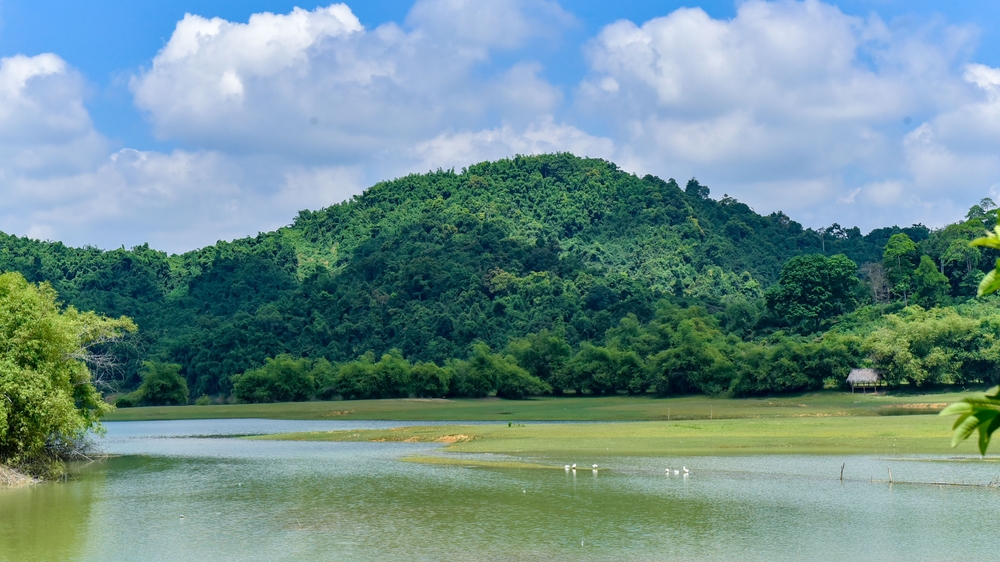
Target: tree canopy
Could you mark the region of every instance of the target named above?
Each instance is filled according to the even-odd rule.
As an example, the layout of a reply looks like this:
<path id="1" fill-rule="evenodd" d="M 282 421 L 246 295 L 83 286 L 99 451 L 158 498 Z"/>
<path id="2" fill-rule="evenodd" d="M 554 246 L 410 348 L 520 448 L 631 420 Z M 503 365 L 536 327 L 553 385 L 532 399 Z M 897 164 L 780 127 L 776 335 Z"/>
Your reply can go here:
<path id="1" fill-rule="evenodd" d="M 98 423 L 99 418 L 110 409 L 93 385 L 86 361 L 91 356 L 93 346 L 118 338 L 124 333 L 135 330 L 134 322 L 124 317 L 113 319 L 89 312 L 79 312 L 74 307 L 60 308 L 55 290 L 45 282 L 36 286 L 17 273 L 0 273 L 0 377 L 0 462 L 17 465 L 42 462 L 56 455 L 59 447 L 78 440 Z"/>
<path id="2" fill-rule="evenodd" d="M 174 256 L 144 246 L 105 251 L 0 235 L 0 270 L 19 271 L 31 282 L 48 281 L 68 305 L 106 315 L 134 317 L 141 328 L 134 346 L 105 345 L 124 359 L 122 391 L 142 388 L 150 374 L 145 364 L 172 365 L 171 402 L 184 394 L 173 374 L 185 380 L 189 399 L 260 401 L 367 397 L 507 395 L 517 397 L 542 392 L 754 395 L 812 389 L 835 383 L 853 366 L 872 366 L 873 361 L 906 362 L 904 355 L 882 355 L 861 346 L 882 328 L 918 317 L 912 304 L 934 317 L 944 308 L 989 327 L 995 316 L 988 300 L 978 307 L 967 303 L 1000 251 L 967 244 L 995 221 L 996 210 L 983 201 L 960 223 L 933 230 L 920 225 L 880 228 L 864 234 L 856 227 L 805 228 L 781 212 L 762 215 L 726 194 L 716 198 L 703 183 L 627 174 L 608 161 L 551 154 L 480 163 L 459 171 L 443 170 L 382 182 L 343 203 L 315 211 L 302 211 L 288 227 Z M 987 380 L 988 337 L 958 351 L 959 341 L 942 336 L 951 358 L 947 368 L 931 369 L 920 348 L 913 347 L 928 374 L 898 378 L 899 383 L 928 385 Z M 118 393 L 123 406 L 143 394 Z"/>

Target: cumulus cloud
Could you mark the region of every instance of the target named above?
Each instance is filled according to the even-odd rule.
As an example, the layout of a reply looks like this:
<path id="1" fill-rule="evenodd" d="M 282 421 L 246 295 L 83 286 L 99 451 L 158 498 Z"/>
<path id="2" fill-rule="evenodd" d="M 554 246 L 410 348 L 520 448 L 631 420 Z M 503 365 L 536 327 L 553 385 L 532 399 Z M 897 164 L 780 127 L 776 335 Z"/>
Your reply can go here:
<path id="1" fill-rule="evenodd" d="M 617 21 L 581 46 L 585 74 L 568 86 L 553 84 L 535 54 L 555 44 L 575 20 L 553 0 L 418 0 L 404 21 L 365 29 L 346 4 L 279 14 L 259 13 L 240 23 L 188 13 L 147 67 L 137 69 L 129 85 L 154 134 L 180 148 L 167 152 L 138 150 L 113 144 L 96 130 L 86 110 L 87 81 L 55 54 L 0 58 L 0 230 L 105 247 L 149 243 L 175 252 L 284 225 L 300 210 L 333 204 L 382 179 L 513 155 L 560 151 L 612 159 L 627 170 L 683 180 L 695 176 L 714 189 L 748 202 L 759 212 L 782 210 L 810 225 L 857 224 L 865 228 L 920 221 L 936 226 L 961 217 L 966 206 L 1000 190 L 1000 70 L 973 61 L 976 30 L 932 21 L 915 25 L 884 22 L 876 16 L 854 17 L 818 0 L 745 1 L 731 20 L 715 20 L 699 9 L 681 9 L 646 22 Z"/>
<path id="2" fill-rule="evenodd" d="M 150 241 L 155 247 L 179 251 L 288 224 L 299 209 L 327 206 L 356 193 L 376 180 L 448 164 L 459 166 L 516 152 L 538 152 L 589 146 L 585 132 L 554 122 L 550 113 L 564 102 L 563 93 L 540 76 L 543 67 L 529 59 L 520 59 L 505 67 L 490 66 L 490 54 L 547 39 L 573 21 L 556 3 L 503 0 L 487 3 L 428 0 L 416 4 L 404 25 L 388 24 L 368 31 L 345 4 L 281 14 L 255 13 L 245 24 L 190 14 L 180 20 L 168 42 L 131 83 L 136 105 L 145 111 L 156 134 L 184 146 L 170 153 L 111 147 L 93 128 L 83 104 L 83 81 L 55 55 L 40 56 L 30 71 L 11 63 L 10 79 L 0 80 L 0 87 L 26 74 L 28 86 L 51 74 L 61 76 L 76 88 L 47 83 L 17 99 L 37 106 L 63 90 L 65 95 L 30 116 L 12 107 L 10 114 L 26 120 L 25 132 L 44 120 L 70 127 L 75 135 L 56 144 L 54 155 L 63 157 L 83 154 L 72 139 L 95 139 L 97 148 L 82 165 L 59 172 L 43 161 L 38 167 L 46 172 L 37 178 L 18 172 L 5 181 L 10 212 L 3 213 L 4 230 L 106 247 Z M 454 141 L 470 134 L 476 140 L 458 150 Z M 11 137 L 22 145 L 27 133 Z"/>
<path id="3" fill-rule="evenodd" d="M 511 120 L 532 121 L 534 116 L 551 110 L 563 100 L 560 92 L 538 76 L 541 67 L 529 60 L 487 72 L 485 80 L 472 72 L 486 64 L 493 49 L 513 49 L 558 27 L 557 22 L 568 18 L 555 3 L 500 0 L 485 3 L 460 0 L 423 0 L 413 7 L 405 28 L 390 23 L 371 30 L 364 29 L 345 4 L 308 11 L 297 9 L 286 15 L 255 14 L 246 24 L 186 15 L 150 67 L 131 82 L 137 105 L 148 113 L 158 135 L 198 146 L 243 153 L 262 152 L 327 163 L 382 159 L 405 152 L 416 143 L 446 128 L 472 129 L 494 125 L 499 114 L 515 116 Z"/>
<path id="4" fill-rule="evenodd" d="M 20 55 L 0 59 L 0 159 L 3 163 L 0 174 L 24 174 L 33 175 L 87 168 L 107 150 L 103 140 L 94 130 L 88 113 L 83 104 L 85 89 L 82 78 L 68 68 L 64 60 L 52 53 L 30 57 Z"/>
<path id="5" fill-rule="evenodd" d="M 828 208 L 832 204 L 851 205 L 857 201 L 909 211 L 896 213 L 894 220 L 928 220 L 938 225 L 952 216 L 935 219 L 924 211 L 913 215 L 911 203 L 961 196 L 973 199 L 989 185 L 981 180 L 996 173 L 988 162 L 934 141 L 975 121 L 986 137 L 999 131 L 983 101 L 1000 87 L 1000 72 L 978 65 L 964 67 L 962 58 L 976 34 L 972 30 L 954 27 L 895 30 L 873 15 L 865 19 L 846 15 L 833 5 L 808 1 L 744 2 L 732 20 L 714 20 L 700 9 L 682 9 L 639 25 L 624 20 L 606 27 L 587 47 L 592 74 L 580 85 L 578 103 L 592 114 L 607 115 L 615 128 L 620 159 L 633 169 L 706 179 L 763 210 L 775 210 L 777 200 L 788 211 L 835 220 L 838 213 L 872 226 L 886 216 L 849 210 Z M 930 189 L 946 169 L 970 178 L 961 192 Z M 909 116 L 940 116 L 931 133 Z M 890 198 L 884 185 L 902 185 Z M 943 115 L 957 107 L 964 108 L 949 117 Z"/>
<path id="6" fill-rule="evenodd" d="M 522 129 L 506 125 L 492 129 L 472 132 L 446 133 L 417 144 L 412 151 L 420 160 L 423 169 L 459 167 L 485 160 L 497 159 L 516 154 L 526 155 L 559 152 L 570 152 L 580 156 L 610 158 L 614 155 L 614 143 L 610 139 L 593 136 L 573 126 L 555 123 L 550 115 Z"/>
<path id="7" fill-rule="evenodd" d="M 302 165 L 275 157 L 242 157 L 209 150 L 164 153 L 111 148 L 110 142 L 95 130 L 85 106 L 86 87 L 83 78 L 54 53 L 31 57 L 19 56 L 0 59 L 0 227 L 5 232 L 64 241 L 74 245 L 92 244 L 107 248 L 149 242 L 158 248 L 181 252 L 222 239 L 239 237 L 287 224 L 300 208 L 330 205 L 363 188 L 356 169 L 348 167 L 313 167 L 303 172 Z"/>

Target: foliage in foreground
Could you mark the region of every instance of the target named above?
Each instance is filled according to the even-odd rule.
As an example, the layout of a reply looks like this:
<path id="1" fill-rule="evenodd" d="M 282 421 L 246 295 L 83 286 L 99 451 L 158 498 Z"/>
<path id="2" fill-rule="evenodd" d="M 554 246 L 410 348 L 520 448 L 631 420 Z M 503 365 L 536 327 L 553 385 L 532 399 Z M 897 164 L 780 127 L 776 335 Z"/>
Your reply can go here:
<path id="1" fill-rule="evenodd" d="M 92 383 L 90 371 L 85 361 L 90 357 L 93 346 L 115 339 L 137 328 L 129 318 L 110 319 L 90 312 L 80 312 L 71 306 L 61 311 L 54 289 L 47 284 L 36 285 L 28 282 L 18 273 L 0 274 L 0 378 L 0 463 L 19 465 L 43 464 L 82 439 L 87 431 L 96 427 L 101 416 L 110 410 Z"/>
<path id="2" fill-rule="evenodd" d="M 953 427 L 952 447 L 970 436 L 973 432 L 978 431 L 978 446 L 981 454 L 985 455 L 993 433 L 1000 427 L 1000 386 L 995 386 L 982 395 L 968 397 L 947 407 L 940 415 L 958 415 Z M 994 293 L 1000 290 L 1000 258 L 998 258 L 995 268 L 982 279 L 978 289 L 978 296 Z M 970 245 L 985 247 L 1000 250 L 1000 224 L 985 236 L 974 240 Z"/>

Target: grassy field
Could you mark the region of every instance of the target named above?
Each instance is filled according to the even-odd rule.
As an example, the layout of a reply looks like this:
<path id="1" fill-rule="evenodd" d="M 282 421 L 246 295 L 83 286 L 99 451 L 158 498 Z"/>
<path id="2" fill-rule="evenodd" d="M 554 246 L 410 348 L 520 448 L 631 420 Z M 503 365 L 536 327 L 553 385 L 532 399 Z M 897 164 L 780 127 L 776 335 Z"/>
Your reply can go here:
<path id="1" fill-rule="evenodd" d="M 852 394 L 834 390 L 787 397 L 755 399 L 717 399 L 701 396 L 674 398 L 630 397 L 626 396 L 545 398 L 517 401 L 494 399 L 425 400 L 421 399 L 376 400 L 194 406 L 152 407 L 119 409 L 105 418 L 109 421 L 234 418 L 305 419 L 368 419 L 422 421 L 612 421 L 705 420 L 747 418 L 828 417 L 891 415 L 935 412 L 963 395 L 957 392 L 937 394 Z"/>
<path id="2" fill-rule="evenodd" d="M 251 439 L 319 441 L 436 442 L 448 444 L 445 451 L 461 453 L 491 453 L 563 459 L 586 459 L 614 456 L 678 456 L 778 454 L 925 454 L 976 455 L 974 440 L 963 443 L 954 449 L 950 447 L 950 420 L 938 416 L 919 415 L 915 416 L 821 417 L 692 421 L 571 424 L 504 424 L 407 427 L 388 430 L 365 430 L 303 433 L 255 437 Z"/>

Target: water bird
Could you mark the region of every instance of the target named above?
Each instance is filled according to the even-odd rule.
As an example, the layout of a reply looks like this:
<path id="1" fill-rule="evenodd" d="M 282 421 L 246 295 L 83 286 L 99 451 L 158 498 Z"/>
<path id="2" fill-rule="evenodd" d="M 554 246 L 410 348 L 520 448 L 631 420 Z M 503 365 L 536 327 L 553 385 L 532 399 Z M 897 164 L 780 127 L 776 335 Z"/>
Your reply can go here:
<path id="1" fill-rule="evenodd" d="M 685 468 L 687 467 L 686 466 L 682 467 L 684 473 L 687 474 L 689 473 L 689 469 Z"/>
<path id="2" fill-rule="evenodd" d="M 592 467 L 593 469 L 597 469 L 598 468 L 598 464 L 593 464 Z"/>
<path id="3" fill-rule="evenodd" d="M 679 471 L 675 469 L 674 472 L 675 475 L 679 474 Z"/>
<path id="4" fill-rule="evenodd" d="M 573 463 L 571 467 L 574 471 L 577 467 L 576 463 Z"/>
<path id="5" fill-rule="evenodd" d="M 569 466 L 571 465 L 565 465 L 564 468 L 566 471 L 569 471 L 571 467 Z"/>

